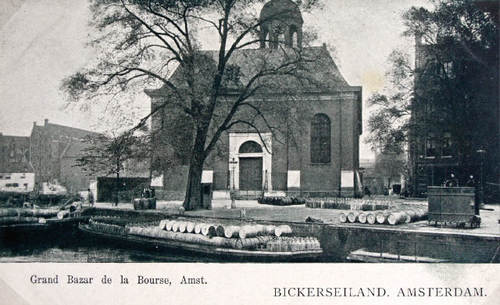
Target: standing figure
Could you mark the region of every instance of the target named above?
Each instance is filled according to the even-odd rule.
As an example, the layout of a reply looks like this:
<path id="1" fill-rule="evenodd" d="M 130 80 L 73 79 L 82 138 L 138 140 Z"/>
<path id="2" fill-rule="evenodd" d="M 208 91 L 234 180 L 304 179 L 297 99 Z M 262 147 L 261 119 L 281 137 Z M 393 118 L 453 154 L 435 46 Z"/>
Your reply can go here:
<path id="1" fill-rule="evenodd" d="M 88 198 L 89 204 L 90 206 L 94 206 L 94 197 L 92 192 L 89 188 L 88 190 Z"/>
<path id="2" fill-rule="evenodd" d="M 479 190 L 476 184 L 476 182 L 473 175 L 471 174 L 469 177 L 468 181 L 466 182 L 466 186 L 469 187 L 474 187 L 474 205 L 475 215 L 479 215 L 480 206 L 479 199 Z"/>
<path id="3" fill-rule="evenodd" d="M 458 181 L 455 176 L 454 173 L 451 173 L 450 176 L 450 178 L 444 182 L 444 186 L 447 187 L 457 187 L 459 186 Z"/>

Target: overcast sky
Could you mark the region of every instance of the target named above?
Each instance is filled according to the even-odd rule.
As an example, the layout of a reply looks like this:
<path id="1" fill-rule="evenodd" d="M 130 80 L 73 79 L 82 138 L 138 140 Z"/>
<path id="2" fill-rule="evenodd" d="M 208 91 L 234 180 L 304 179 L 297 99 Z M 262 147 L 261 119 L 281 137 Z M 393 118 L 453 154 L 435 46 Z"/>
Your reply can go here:
<path id="1" fill-rule="evenodd" d="M 0 0 L 0 133 L 12 135 L 29 135 L 33 122 L 43 123 L 44 118 L 48 118 L 51 122 L 80 128 L 100 130 L 97 113 L 83 112 L 75 108 L 66 110 L 59 88 L 61 79 L 73 73 L 84 66 L 93 56 L 92 50 L 86 49 L 85 45 L 90 29 L 87 25 L 89 18 L 87 0 Z M 363 85 L 363 102 L 375 91 L 382 88 L 384 84 L 384 74 L 387 69 L 387 57 L 394 48 L 413 49 L 413 42 L 402 37 L 403 28 L 401 14 L 412 6 L 428 6 L 428 0 L 324 0 L 325 8 L 304 15 L 305 26 L 314 28 L 320 36 L 316 44 L 327 43 L 336 49 L 335 58 L 339 68 L 350 85 Z M 361 158 L 372 158 L 372 154 L 361 138 Z M 364 134 L 366 134 L 366 121 L 369 115 L 369 110 L 363 103 Z M 144 98 L 140 100 L 142 110 L 146 112 L 149 108 L 148 99 Z M 204 47 L 210 47 L 209 39 Z"/>

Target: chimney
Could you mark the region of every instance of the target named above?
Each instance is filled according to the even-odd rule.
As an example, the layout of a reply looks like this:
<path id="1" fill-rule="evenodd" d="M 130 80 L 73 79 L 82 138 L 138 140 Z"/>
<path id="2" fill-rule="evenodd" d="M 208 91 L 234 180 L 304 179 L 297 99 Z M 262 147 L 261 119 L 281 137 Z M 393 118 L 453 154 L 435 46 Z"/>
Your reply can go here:
<path id="1" fill-rule="evenodd" d="M 33 121 L 33 127 L 36 127 L 36 121 Z"/>
<path id="2" fill-rule="evenodd" d="M 49 121 L 48 119 L 44 119 L 44 126 L 47 126 Z"/>

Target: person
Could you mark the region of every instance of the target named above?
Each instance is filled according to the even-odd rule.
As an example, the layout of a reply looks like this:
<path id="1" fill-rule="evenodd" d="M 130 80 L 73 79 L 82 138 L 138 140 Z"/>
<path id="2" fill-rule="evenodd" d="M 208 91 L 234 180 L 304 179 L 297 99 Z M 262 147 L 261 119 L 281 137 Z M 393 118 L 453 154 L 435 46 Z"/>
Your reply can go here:
<path id="1" fill-rule="evenodd" d="M 445 187 L 458 187 L 458 181 L 455 177 L 454 173 L 451 173 L 450 175 L 450 179 L 446 180 L 444 184 Z"/>
<path id="2" fill-rule="evenodd" d="M 150 198 L 150 193 L 148 188 L 144 188 L 143 190 L 142 197 L 145 198 Z"/>
<path id="3" fill-rule="evenodd" d="M 476 185 L 474 178 L 474 176 L 472 175 L 470 175 L 468 181 L 467 179 L 466 186 L 469 187 L 475 187 Z"/>
<path id="4" fill-rule="evenodd" d="M 466 186 L 469 187 L 474 187 L 474 205 L 475 215 L 479 215 L 480 206 L 479 199 L 479 190 L 476 186 L 476 182 L 473 175 L 471 174 L 469 177 L 468 181 L 466 182 Z"/>
<path id="5" fill-rule="evenodd" d="M 371 197 L 371 192 L 368 186 L 365 186 L 364 189 L 364 194 L 369 197 Z"/>
<path id="6" fill-rule="evenodd" d="M 88 198 L 89 204 L 90 206 L 94 206 L 94 197 L 92 192 L 89 188 L 88 190 Z"/>

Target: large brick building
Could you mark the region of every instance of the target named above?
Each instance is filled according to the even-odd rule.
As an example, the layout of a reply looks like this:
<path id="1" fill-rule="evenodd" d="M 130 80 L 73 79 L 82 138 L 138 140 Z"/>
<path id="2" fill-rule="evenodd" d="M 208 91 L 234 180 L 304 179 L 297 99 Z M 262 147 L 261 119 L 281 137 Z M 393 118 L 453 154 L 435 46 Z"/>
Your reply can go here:
<path id="1" fill-rule="evenodd" d="M 43 125 L 38 125 L 34 122 L 30 137 L 30 160 L 34 170 L 36 183 L 40 185 L 44 182 L 50 182 L 55 180 L 62 185 L 66 187 L 69 192 L 85 190 L 89 187 L 89 181 L 90 177 L 86 176 L 79 167 L 76 167 L 76 159 L 80 157 L 82 150 L 88 145 L 83 140 L 88 136 L 96 135 L 96 133 L 76 128 L 50 123 L 46 118 Z"/>
<path id="2" fill-rule="evenodd" d="M 276 191 L 299 192 L 313 196 L 337 196 L 341 191 L 343 195 L 352 196 L 359 183 L 359 137 L 362 131 L 362 91 L 360 86 L 350 86 L 341 74 L 325 46 L 315 47 L 302 47 L 302 15 L 296 4 L 288 0 L 272 0 L 265 4 L 261 12 L 261 18 L 280 14 L 280 19 L 263 22 L 260 33 L 261 45 L 260 49 L 242 49 L 235 51 L 229 63 L 233 70 L 239 71 L 242 78 L 251 76 L 261 57 L 266 56 L 274 60 L 283 55 L 282 48 L 298 48 L 305 56 L 316 59 L 308 63 L 307 78 L 314 80 L 306 84 L 298 84 L 286 78 L 270 80 L 281 85 L 274 91 L 261 92 L 252 97 L 269 105 L 277 104 L 290 97 L 286 92 L 294 91 L 292 108 L 285 111 L 268 110 L 272 121 L 279 122 L 277 130 L 271 130 L 262 122 L 254 122 L 261 134 L 249 126 L 236 125 L 225 131 L 216 150 L 212 152 L 205 163 L 204 177 L 211 181 L 215 190 L 227 190 L 234 187 L 239 195 L 258 196 L 263 191 Z M 163 170 L 165 191 L 182 197 L 187 183 L 188 161 L 184 152 L 176 151 L 175 142 L 191 141 L 190 137 L 177 139 L 189 118 L 185 116 L 180 119 L 178 114 L 167 107 L 153 117 L 152 130 L 164 130 L 162 138 L 166 146 L 156 158 L 172 160 Z M 167 87 L 145 91 L 151 97 L 153 109 L 172 96 Z M 228 82 L 222 99 L 232 99 L 239 89 Z M 218 55 L 216 51 L 201 51 L 208 61 L 217 62 Z M 299 120 L 290 123 L 285 116 L 300 110 Z M 242 119 L 256 116 L 251 110 L 239 114 Z M 179 133 L 169 131 L 176 123 L 179 128 Z M 178 74 L 183 74 L 177 70 L 170 79 L 175 82 Z M 285 46 L 277 47 L 279 39 Z M 288 11 L 285 17 L 279 11 Z"/>
<path id="3" fill-rule="evenodd" d="M 461 186 L 466 183 L 470 175 L 474 176 L 477 184 L 482 179 L 487 189 L 488 195 L 499 194 L 500 176 L 500 129 L 498 85 L 498 50 L 494 49 L 475 50 L 466 47 L 444 36 L 438 38 L 435 44 L 426 44 L 421 37 L 416 37 L 415 50 L 415 98 L 412 105 L 410 144 L 411 185 L 414 195 L 426 196 L 427 186 L 440 186 L 454 173 Z M 493 64 L 489 67 L 481 61 L 480 57 Z M 449 54 L 450 44 L 453 44 L 453 54 Z"/>

